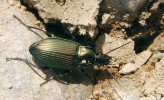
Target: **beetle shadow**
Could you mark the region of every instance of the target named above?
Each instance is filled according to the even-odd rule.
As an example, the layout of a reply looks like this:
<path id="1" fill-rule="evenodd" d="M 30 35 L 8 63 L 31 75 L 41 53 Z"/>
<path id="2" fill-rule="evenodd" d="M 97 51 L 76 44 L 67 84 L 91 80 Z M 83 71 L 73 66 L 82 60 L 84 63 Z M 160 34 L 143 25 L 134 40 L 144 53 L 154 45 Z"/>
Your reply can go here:
<path id="1" fill-rule="evenodd" d="M 82 84 L 87 86 L 88 85 L 94 85 L 98 83 L 98 81 L 105 81 L 107 79 L 113 79 L 113 77 L 112 73 L 111 73 L 107 70 L 102 70 L 100 67 L 98 70 L 92 69 L 94 68 L 84 69 L 86 70 L 82 69 L 76 69 L 78 68 L 71 70 L 65 70 L 53 68 L 45 67 L 42 65 L 36 62 L 34 58 L 33 57 L 33 61 L 34 61 L 36 65 L 35 67 L 36 67 L 42 71 L 46 76 L 45 82 L 41 83 L 40 85 L 42 86 L 47 83 L 51 81 L 52 80 L 54 80 L 60 83 L 68 85 L 71 84 Z"/>
<path id="2" fill-rule="evenodd" d="M 36 66 L 33 66 L 39 69 L 46 75 L 45 82 L 40 84 L 42 85 L 41 86 L 47 83 L 52 80 L 54 80 L 64 84 L 79 84 L 90 85 L 95 83 L 94 78 L 93 70 L 92 68 L 84 70 L 78 69 L 78 68 L 71 70 L 66 70 L 54 68 L 50 67 L 52 68 L 46 67 L 36 61 L 34 57 L 33 57 L 32 61 L 33 59 L 34 62 Z M 36 74 L 38 74 L 37 72 Z"/>

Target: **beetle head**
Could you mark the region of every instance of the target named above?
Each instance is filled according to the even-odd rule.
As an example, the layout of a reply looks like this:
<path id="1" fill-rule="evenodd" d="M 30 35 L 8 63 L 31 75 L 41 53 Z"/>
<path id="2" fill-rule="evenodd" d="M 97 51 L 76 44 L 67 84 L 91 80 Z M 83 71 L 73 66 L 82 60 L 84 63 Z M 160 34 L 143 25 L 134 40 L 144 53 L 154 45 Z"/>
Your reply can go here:
<path id="1" fill-rule="evenodd" d="M 104 54 L 100 52 L 98 53 L 96 53 L 95 58 L 95 64 L 99 66 L 108 65 L 111 58 L 112 57 L 108 57 L 110 56 Z"/>

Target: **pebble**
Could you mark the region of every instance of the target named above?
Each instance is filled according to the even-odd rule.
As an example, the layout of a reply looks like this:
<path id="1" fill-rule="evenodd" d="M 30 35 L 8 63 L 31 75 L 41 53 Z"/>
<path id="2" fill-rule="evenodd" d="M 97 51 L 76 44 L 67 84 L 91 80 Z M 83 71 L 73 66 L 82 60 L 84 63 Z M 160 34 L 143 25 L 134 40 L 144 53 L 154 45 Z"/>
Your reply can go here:
<path id="1" fill-rule="evenodd" d="M 144 51 L 141 53 L 132 58 L 132 59 L 130 60 L 134 62 L 130 62 L 124 65 L 123 68 L 118 72 L 121 74 L 129 74 L 134 72 L 141 67 L 142 67 L 143 63 L 144 65 L 147 60 L 148 60 L 152 53 L 151 51 L 147 50 L 148 51 Z"/>
<path id="2" fill-rule="evenodd" d="M 8 1 L 9 5 L 14 6 L 16 2 L 14 0 L 10 0 Z"/>

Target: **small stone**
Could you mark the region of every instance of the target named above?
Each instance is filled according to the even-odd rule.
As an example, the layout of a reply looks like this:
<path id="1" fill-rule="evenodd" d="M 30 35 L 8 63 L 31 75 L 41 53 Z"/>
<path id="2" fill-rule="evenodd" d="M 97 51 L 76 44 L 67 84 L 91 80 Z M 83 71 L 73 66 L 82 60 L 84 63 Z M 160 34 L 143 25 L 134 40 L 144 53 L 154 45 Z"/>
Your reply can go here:
<path id="1" fill-rule="evenodd" d="M 142 12 L 141 19 L 148 19 L 151 15 L 151 13 L 146 12 Z"/>
<path id="2" fill-rule="evenodd" d="M 21 6 L 21 10 L 24 11 L 26 11 L 26 7 L 25 6 Z"/>
<path id="3" fill-rule="evenodd" d="M 136 71 L 138 69 L 148 60 L 152 53 L 152 52 L 148 50 L 149 51 L 145 51 L 137 55 L 130 60 L 134 62 L 132 62 L 128 63 L 123 66 L 123 67 L 119 72 L 122 74 L 129 74 Z"/>
<path id="4" fill-rule="evenodd" d="M 98 90 L 94 90 L 93 93 L 93 97 L 94 99 L 98 99 L 99 98 L 99 94 L 100 94 Z"/>
<path id="5" fill-rule="evenodd" d="M 16 2 L 14 0 L 10 0 L 8 1 L 9 5 L 14 6 Z"/>
<path id="6" fill-rule="evenodd" d="M 110 15 L 108 14 L 104 14 L 102 17 L 102 24 L 105 24 L 107 21 Z"/>
<path id="7" fill-rule="evenodd" d="M 123 68 L 118 72 L 121 74 L 129 74 L 137 70 L 137 69 L 136 65 L 132 63 L 129 63 L 123 66 Z"/>
<path id="8" fill-rule="evenodd" d="M 39 25 L 40 23 L 40 21 L 38 20 L 34 22 L 35 25 Z"/>
<path id="9" fill-rule="evenodd" d="M 121 22 L 119 23 L 121 27 L 129 28 L 131 25 L 127 23 L 123 22 Z"/>
<path id="10" fill-rule="evenodd" d="M 140 20 L 139 22 L 142 26 L 146 26 L 147 25 L 145 20 Z"/>
<path id="11" fill-rule="evenodd" d="M 164 53 L 159 52 L 155 52 L 152 57 L 154 61 L 155 60 L 156 60 L 164 58 Z"/>
<path id="12" fill-rule="evenodd" d="M 16 6 L 16 7 L 21 8 L 21 4 L 19 2 Z"/>
<path id="13" fill-rule="evenodd" d="M 154 11 L 158 9 L 160 2 L 155 2 L 157 3 L 154 3 L 150 10 Z"/>
<path id="14" fill-rule="evenodd" d="M 98 90 L 94 90 L 93 93 L 93 95 L 94 97 L 99 95 L 100 94 Z"/>

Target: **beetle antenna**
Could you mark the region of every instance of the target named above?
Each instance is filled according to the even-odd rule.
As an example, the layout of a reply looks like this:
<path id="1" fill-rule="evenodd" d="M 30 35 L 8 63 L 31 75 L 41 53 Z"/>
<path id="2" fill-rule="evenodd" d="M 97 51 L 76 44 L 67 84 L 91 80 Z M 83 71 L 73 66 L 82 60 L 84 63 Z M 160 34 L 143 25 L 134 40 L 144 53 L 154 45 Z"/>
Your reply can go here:
<path id="1" fill-rule="evenodd" d="M 38 36 L 42 39 L 44 38 L 36 32 L 31 29 L 32 28 L 39 30 L 47 34 L 47 32 L 42 30 L 38 28 L 32 27 L 27 25 L 23 22 L 15 15 L 13 15 L 13 18 L 17 19 L 18 21 L 26 27 L 32 32 Z"/>
<path id="2" fill-rule="evenodd" d="M 130 43 L 131 42 L 128 42 L 124 44 L 123 45 L 116 48 L 107 52 L 106 54 L 110 53 L 111 52 L 120 48 Z"/>
<path id="3" fill-rule="evenodd" d="M 36 67 L 36 65 L 32 64 L 29 60 L 21 58 L 6 58 L 6 61 L 16 60 L 24 62 L 35 72 L 38 76 L 45 80 L 46 79 L 42 77 L 32 66 Z"/>
<path id="4" fill-rule="evenodd" d="M 111 72 L 110 69 L 108 69 L 109 73 L 114 80 L 121 86 L 121 85 Z"/>
<path id="5" fill-rule="evenodd" d="M 123 100 L 116 90 L 115 88 L 114 90 L 114 86 L 113 88 L 112 86 L 109 81 L 110 86 L 112 87 L 115 92 L 120 99 Z"/>
<path id="6" fill-rule="evenodd" d="M 107 69 L 112 78 L 121 86 L 121 85 L 111 72 L 110 69 Z M 123 100 L 116 90 L 115 88 L 114 90 L 114 86 L 113 88 L 112 85 L 111 86 L 109 79 L 108 81 L 109 83 L 111 87 L 112 87 L 115 92 L 120 99 Z M 107 67 L 109 67 L 108 65 Z"/>

